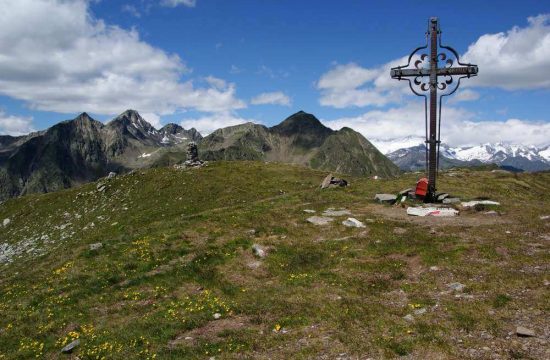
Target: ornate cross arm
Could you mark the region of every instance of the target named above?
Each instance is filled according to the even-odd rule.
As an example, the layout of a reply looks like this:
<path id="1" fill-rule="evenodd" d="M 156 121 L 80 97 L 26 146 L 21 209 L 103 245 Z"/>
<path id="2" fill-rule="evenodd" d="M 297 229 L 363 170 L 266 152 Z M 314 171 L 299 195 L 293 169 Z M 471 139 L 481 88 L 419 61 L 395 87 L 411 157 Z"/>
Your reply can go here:
<path id="1" fill-rule="evenodd" d="M 475 64 L 463 67 L 445 68 L 437 68 L 437 76 L 465 75 L 468 77 L 478 74 L 478 68 Z M 430 69 L 392 69 L 390 73 L 391 77 L 395 79 L 399 79 L 402 77 L 430 76 Z"/>

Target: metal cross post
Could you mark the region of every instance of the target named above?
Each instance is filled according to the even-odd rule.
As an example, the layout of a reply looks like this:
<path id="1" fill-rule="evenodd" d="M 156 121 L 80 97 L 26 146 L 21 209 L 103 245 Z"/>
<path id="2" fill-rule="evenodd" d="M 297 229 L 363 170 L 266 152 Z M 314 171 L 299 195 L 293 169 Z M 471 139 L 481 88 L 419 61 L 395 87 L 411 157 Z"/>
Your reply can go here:
<path id="1" fill-rule="evenodd" d="M 436 201 L 436 177 L 439 165 L 440 130 L 441 118 L 441 109 L 442 97 L 451 95 L 459 88 L 461 78 L 476 76 L 478 72 L 478 66 L 471 64 L 461 63 L 457 52 L 450 47 L 441 44 L 441 33 L 437 17 L 432 17 L 429 21 L 428 30 L 426 34 L 427 42 L 425 46 L 416 48 L 410 55 L 406 65 L 392 68 L 390 74 L 392 78 L 400 80 L 407 80 L 411 89 L 416 95 L 424 97 L 425 106 L 426 148 L 426 164 L 428 175 L 428 190 L 425 198 L 426 202 Z M 429 113 L 429 131 L 428 133 L 427 104 L 427 95 L 420 93 L 429 91 L 430 100 Z M 453 67 L 453 59 L 446 59 L 450 55 L 454 55 L 459 66 Z M 452 76 L 459 76 L 456 86 L 447 88 L 454 81 Z M 425 53 L 416 56 L 416 53 L 428 48 L 429 44 L 429 56 Z M 443 91 L 447 89 L 446 93 L 442 93 L 439 97 L 439 107 L 438 103 L 438 89 Z M 438 61 L 445 61 L 445 65 L 438 68 Z M 414 68 L 408 68 L 415 57 Z M 429 63 L 424 62 L 429 57 Z M 429 76 L 428 83 L 424 81 Z M 414 78 L 413 82 L 408 78 Z"/>

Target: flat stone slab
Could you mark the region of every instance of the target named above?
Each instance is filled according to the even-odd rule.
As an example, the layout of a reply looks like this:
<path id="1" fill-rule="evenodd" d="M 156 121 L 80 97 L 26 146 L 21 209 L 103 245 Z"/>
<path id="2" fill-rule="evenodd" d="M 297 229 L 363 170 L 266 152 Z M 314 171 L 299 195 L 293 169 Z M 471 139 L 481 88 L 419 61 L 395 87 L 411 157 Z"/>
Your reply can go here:
<path id="1" fill-rule="evenodd" d="M 411 216 L 420 216 L 422 217 L 427 216 L 444 217 L 457 216 L 459 213 L 459 211 L 454 209 L 449 208 L 427 207 L 408 207 L 407 210 L 407 214 Z"/>
<path id="2" fill-rule="evenodd" d="M 332 208 L 329 208 L 324 211 L 322 215 L 325 216 L 340 217 L 338 216 L 352 215 L 352 214 L 349 210 L 345 209 L 336 210 Z"/>
<path id="3" fill-rule="evenodd" d="M 461 206 L 466 208 L 471 207 L 473 207 L 477 205 L 493 205 L 498 206 L 501 204 L 498 202 L 487 200 L 473 200 L 475 201 L 463 202 L 462 201 Z"/>
<path id="4" fill-rule="evenodd" d="M 397 197 L 396 195 L 392 194 L 376 194 L 374 198 L 374 200 L 376 200 L 380 202 L 392 202 L 396 201 Z"/>
<path id="5" fill-rule="evenodd" d="M 456 204 L 461 202 L 461 199 L 459 198 L 446 198 L 442 200 L 443 205 L 444 204 Z"/>
<path id="6" fill-rule="evenodd" d="M 313 216 L 306 219 L 309 222 L 315 225 L 327 225 L 334 220 L 334 218 L 321 216 Z"/>
<path id="7" fill-rule="evenodd" d="M 364 228 L 366 227 L 362 222 L 357 219 L 353 218 L 349 218 L 341 223 L 344 225 L 350 227 Z"/>
<path id="8" fill-rule="evenodd" d="M 516 330 L 516 334 L 521 337 L 533 337 L 535 336 L 535 332 L 532 330 L 522 326 L 517 326 Z"/>
<path id="9" fill-rule="evenodd" d="M 80 340 L 78 339 L 76 339 L 64 347 L 61 351 L 61 352 L 65 354 L 69 354 L 73 352 L 74 349 L 80 345 Z"/>
<path id="10" fill-rule="evenodd" d="M 317 211 L 310 209 L 304 209 L 303 211 L 307 213 L 314 213 Z"/>

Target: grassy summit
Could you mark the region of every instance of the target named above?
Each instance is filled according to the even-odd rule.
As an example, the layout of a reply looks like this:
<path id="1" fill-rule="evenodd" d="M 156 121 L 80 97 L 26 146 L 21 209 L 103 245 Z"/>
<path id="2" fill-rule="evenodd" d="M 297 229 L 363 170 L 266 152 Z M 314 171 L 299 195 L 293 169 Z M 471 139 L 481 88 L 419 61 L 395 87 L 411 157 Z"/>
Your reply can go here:
<path id="1" fill-rule="evenodd" d="M 164 168 L 145 170 L 99 182 L 106 184 L 105 192 L 96 191 L 97 182 L 55 193 L 11 199 L 0 206 L 0 359 L 46 358 L 115 359 L 273 358 L 278 359 L 355 357 L 389 358 L 407 354 L 413 358 L 485 358 L 496 352 L 503 358 L 545 358 L 548 322 L 543 315 L 548 312 L 549 221 L 539 217 L 550 214 L 550 173 L 507 175 L 483 171 L 463 170 L 441 175 L 440 188 L 466 199 L 484 195 L 501 202 L 502 217 L 471 211 L 451 219 L 407 219 L 405 210 L 372 203 L 375 192 L 396 192 L 413 184 L 417 175 L 409 174 L 396 179 L 376 181 L 365 178 L 348 178 L 351 187 L 321 191 L 318 186 L 326 173 L 297 166 L 251 162 L 218 162 L 204 168 L 186 171 Z M 328 226 L 316 226 L 306 222 L 308 208 L 320 215 L 326 208 L 346 208 L 368 228 L 349 228 L 340 224 L 347 216 L 337 218 Z M 518 324 L 534 330 L 539 338 L 518 338 L 514 332 Z M 80 344 L 71 355 L 59 354 L 62 347 L 78 337 Z M 263 259 L 254 257 L 252 244 L 262 245 L 269 255 Z M 448 288 L 451 283 L 466 285 L 462 292 Z M 101 249 L 89 250 L 94 243 L 102 243 Z"/>

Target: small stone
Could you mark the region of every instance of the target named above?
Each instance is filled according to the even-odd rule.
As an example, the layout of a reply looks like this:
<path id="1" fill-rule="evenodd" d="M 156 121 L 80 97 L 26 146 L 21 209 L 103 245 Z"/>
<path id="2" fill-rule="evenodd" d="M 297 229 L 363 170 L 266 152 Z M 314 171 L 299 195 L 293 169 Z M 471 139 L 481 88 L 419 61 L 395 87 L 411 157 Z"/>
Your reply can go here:
<path id="1" fill-rule="evenodd" d="M 262 263 L 259 261 L 251 261 L 253 262 L 249 262 L 247 265 L 248 268 L 253 270 L 258 268 L 260 267 Z"/>
<path id="2" fill-rule="evenodd" d="M 246 230 L 246 234 L 250 235 L 254 235 L 256 234 L 256 230 L 255 229 L 251 229 L 247 231 Z"/>
<path id="3" fill-rule="evenodd" d="M 455 282 L 447 285 L 451 290 L 460 292 L 464 290 L 465 289 L 465 285 L 462 284 L 457 282 Z"/>
<path id="4" fill-rule="evenodd" d="M 516 331 L 517 336 L 522 337 L 533 337 L 535 336 L 535 332 L 532 330 L 522 326 L 517 326 Z"/>
<path id="5" fill-rule="evenodd" d="M 546 220 L 550 219 L 550 215 L 546 215 L 544 216 L 539 216 L 539 219 L 542 220 Z"/>
<path id="6" fill-rule="evenodd" d="M 426 308 L 421 308 L 414 311 L 415 316 L 416 315 L 421 315 L 427 312 Z"/>
<path id="7" fill-rule="evenodd" d="M 335 219 L 330 217 L 316 216 L 312 216 L 307 219 L 307 221 L 315 225 L 326 225 L 333 221 Z"/>
<path id="8" fill-rule="evenodd" d="M 264 258 L 267 256 L 267 252 L 265 250 L 262 246 L 258 244 L 254 244 L 252 247 L 253 252 L 257 257 Z"/>
<path id="9" fill-rule="evenodd" d="M 333 177 L 332 174 L 328 174 L 323 181 L 320 186 L 322 190 L 323 189 L 328 188 Z"/>
<path id="10" fill-rule="evenodd" d="M 443 194 L 438 194 L 437 197 L 437 201 L 441 202 L 445 199 L 449 197 L 449 194 L 445 193 L 441 193 Z"/>
<path id="11" fill-rule="evenodd" d="M 97 188 L 98 193 L 99 192 L 101 192 L 105 191 L 106 187 L 104 184 L 100 184 Z"/>
<path id="12" fill-rule="evenodd" d="M 90 251 L 95 251 L 100 249 L 104 246 L 103 245 L 102 243 L 92 243 L 94 244 L 90 244 L 89 247 Z"/>
<path id="13" fill-rule="evenodd" d="M 493 210 L 489 211 L 484 212 L 484 215 L 493 216 L 499 216 L 499 213 Z"/>
<path id="14" fill-rule="evenodd" d="M 117 173 L 115 172 L 109 172 L 108 176 L 106 177 L 109 179 L 111 179 L 117 176 Z"/>
<path id="15" fill-rule="evenodd" d="M 61 351 L 61 352 L 65 354 L 69 354 L 73 352 L 74 349 L 80 345 L 80 340 L 78 339 L 76 339 L 64 347 Z"/>
<path id="16" fill-rule="evenodd" d="M 441 269 L 437 266 L 431 266 L 430 269 L 430 271 L 438 271 Z"/>
<path id="17" fill-rule="evenodd" d="M 216 313 L 212 316 L 215 317 L 213 318 L 217 320 L 221 318 L 221 314 L 220 313 Z"/>
<path id="18" fill-rule="evenodd" d="M 490 351 L 490 348 L 486 346 L 485 346 L 481 349 L 485 351 Z"/>
<path id="19" fill-rule="evenodd" d="M 376 194 L 374 198 L 374 200 L 375 200 L 381 203 L 392 203 L 396 201 L 397 197 L 396 195 L 392 194 Z"/>
<path id="20" fill-rule="evenodd" d="M 413 315 L 409 314 L 405 316 L 404 315 L 403 319 L 410 322 L 414 321 L 414 319 Z"/>
<path id="21" fill-rule="evenodd" d="M 408 231 L 404 228 L 398 227 L 396 227 L 393 229 L 393 233 L 398 235 L 402 235 L 406 233 Z"/>
<path id="22" fill-rule="evenodd" d="M 5 218 L 3 221 L 3 226 L 5 227 L 9 225 L 11 221 L 9 218 Z"/>
<path id="23" fill-rule="evenodd" d="M 431 235 L 436 234 L 436 230 L 433 228 L 430 229 L 430 234 L 433 234 Z"/>
<path id="24" fill-rule="evenodd" d="M 366 226 L 360 221 L 354 218 L 349 218 L 341 223 L 344 225 L 350 227 L 365 228 Z"/>
<path id="25" fill-rule="evenodd" d="M 307 213 L 314 213 L 317 211 L 310 209 L 304 209 L 303 211 Z"/>
<path id="26" fill-rule="evenodd" d="M 187 336 L 186 335 L 185 340 L 193 340 L 193 338 L 189 336 Z"/>

